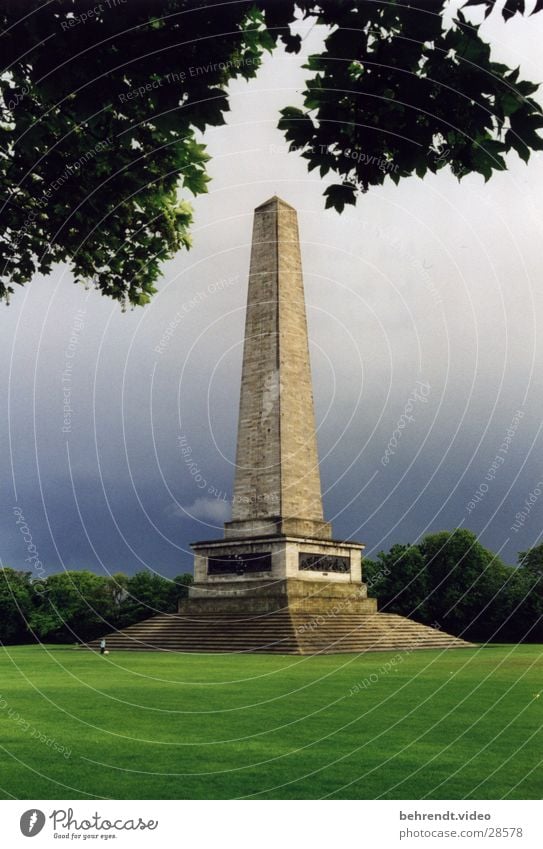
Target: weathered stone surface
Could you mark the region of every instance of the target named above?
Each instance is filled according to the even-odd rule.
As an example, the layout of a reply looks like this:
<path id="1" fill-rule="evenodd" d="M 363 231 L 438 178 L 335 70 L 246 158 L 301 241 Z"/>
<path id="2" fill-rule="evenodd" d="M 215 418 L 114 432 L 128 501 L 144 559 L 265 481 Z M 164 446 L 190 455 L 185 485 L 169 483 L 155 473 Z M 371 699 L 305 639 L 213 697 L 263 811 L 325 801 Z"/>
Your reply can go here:
<path id="1" fill-rule="evenodd" d="M 233 557 L 237 555 L 242 559 L 244 555 L 271 554 L 271 570 L 251 573 L 250 580 L 255 581 L 260 579 L 277 580 L 288 578 L 311 581 L 319 581 L 350 584 L 361 582 L 361 558 L 362 544 L 330 540 L 317 540 L 311 537 L 293 537 L 280 534 L 275 536 L 266 536 L 212 541 L 192 544 L 195 554 L 194 572 L 196 584 L 208 583 L 210 587 L 234 580 L 243 581 L 249 579 L 241 572 L 237 575 L 211 575 L 208 570 L 208 558 Z M 300 553 L 312 554 L 322 559 L 322 570 L 308 572 L 299 569 L 299 561 Z M 325 558 L 330 556 L 349 559 L 350 569 L 345 573 L 332 573 L 327 571 Z"/>
<path id="2" fill-rule="evenodd" d="M 226 536 L 289 533 L 325 538 L 331 535 L 330 527 L 323 518 L 301 261 L 296 210 L 280 199 L 275 196 L 255 210 L 248 294 L 238 430 L 236 471 L 231 523 L 226 523 Z"/>
<path id="3" fill-rule="evenodd" d="M 174 652 L 245 653 L 274 653 L 290 655 L 308 655 L 386 651 L 406 651 L 429 649 L 471 648 L 471 644 L 442 632 L 400 616 L 385 613 L 345 614 L 331 611 L 321 614 L 294 612 L 289 608 L 263 613 L 230 614 L 191 612 L 180 614 L 161 614 L 106 637 L 109 650 L 125 650 Z M 93 650 L 99 650 L 99 642 L 89 644 Z"/>
<path id="4" fill-rule="evenodd" d="M 321 614 L 327 616 L 334 616 L 340 614 L 368 614 L 377 612 L 377 601 L 367 597 L 367 586 L 361 582 L 353 583 L 339 583 L 317 580 L 313 581 L 293 578 L 269 580 L 226 581 L 211 586 L 209 582 L 192 585 L 189 600 L 180 602 L 179 613 L 194 614 L 221 614 L 225 613 L 248 614 L 263 613 L 287 609 L 292 612 Z"/>
<path id="5" fill-rule="evenodd" d="M 232 521 L 226 524 L 224 541 L 194 543 L 196 583 L 214 586 L 227 582 L 269 578 L 361 584 L 361 543 L 332 541 L 331 525 L 325 521 L 323 515 L 300 250 L 296 210 L 280 199 L 274 197 L 255 209 L 245 332 Z M 316 560 L 315 570 L 299 569 L 302 551 Z M 342 573 L 325 558 L 341 558 L 350 565 Z M 259 573 L 255 557 L 260 553 L 264 569 Z M 196 598 L 197 588 L 190 590 L 190 599 Z"/>

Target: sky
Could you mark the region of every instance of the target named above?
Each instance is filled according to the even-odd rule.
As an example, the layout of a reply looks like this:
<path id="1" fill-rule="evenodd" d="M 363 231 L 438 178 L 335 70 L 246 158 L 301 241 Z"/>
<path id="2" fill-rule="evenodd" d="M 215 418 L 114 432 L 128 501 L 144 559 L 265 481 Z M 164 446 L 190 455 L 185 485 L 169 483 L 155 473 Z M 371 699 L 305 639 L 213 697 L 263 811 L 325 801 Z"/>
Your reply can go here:
<path id="1" fill-rule="evenodd" d="M 195 199 L 194 247 L 167 264 L 152 305 L 123 313 L 117 303 L 74 283 L 68 268 L 61 266 L 16 292 L 9 307 L 0 307 L 0 388 L 5 414 L 1 419 L 1 564 L 31 571 L 40 563 L 44 573 L 85 568 L 100 572 L 152 570 L 169 577 L 192 570 L 191 541 L 221 537 L 232 493 L 246 293 L 253 209 L 275 193 L 298 209 L 325 514 L 338 538 L 362 540 L 370 557 L 398 542 L 413 543 L 430 532 L 467 526 L 508 563 L 515 564 L 518 552 L 540 543 L 543 520 L 542 345 L 543 280 L 541 268 L 543 157 L 536 153 L 526 165 L 512 153 L 507 170 L 486 183 L 476 174 L 459 183 L 447 170 L 421 180 L 415 177 L 371 190 L 341 215 L 324 209 L 323 182 L 297 154 L 288 153 L 277 123 L 280 107 L 300 104 L 304 78 L 303 59 L 279 51 L 266 61 L 256 80 L 232 84 L 228 125 L 206 132 L 212 180 L 208 194 Z M 481 31 L 492 46 L 492 58 L 520 68 L 525 79 L 542 80 L 543 14 L 504 23 L 494 14 Z M 303 53 L 316 52 L 323 34 L 305 23 Z"/>

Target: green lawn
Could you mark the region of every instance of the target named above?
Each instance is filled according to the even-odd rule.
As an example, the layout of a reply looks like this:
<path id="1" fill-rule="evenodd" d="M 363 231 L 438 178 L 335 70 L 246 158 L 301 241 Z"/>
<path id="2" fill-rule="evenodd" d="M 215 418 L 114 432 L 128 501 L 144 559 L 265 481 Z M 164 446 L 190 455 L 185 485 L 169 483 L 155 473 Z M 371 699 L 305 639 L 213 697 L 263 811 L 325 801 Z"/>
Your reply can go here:
<path id="1" fill-rule="evenodd" d="M 321 798 L 539 798 L 543 797 L 542 756 L 543 646 L 495 646 L 491 648 L 295 658 L 271 656 L 185 655 L 117 652 L 103 658 L 82 648 L 33 646 L 0 648 L 0 798 Z"/>

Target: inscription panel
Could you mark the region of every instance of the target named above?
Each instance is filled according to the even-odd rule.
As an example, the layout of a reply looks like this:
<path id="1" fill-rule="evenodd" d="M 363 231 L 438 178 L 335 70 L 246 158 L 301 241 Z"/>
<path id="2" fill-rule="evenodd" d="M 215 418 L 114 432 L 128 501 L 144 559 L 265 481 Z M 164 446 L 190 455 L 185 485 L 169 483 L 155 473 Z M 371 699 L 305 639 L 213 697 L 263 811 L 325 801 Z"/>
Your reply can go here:
<path id="1" fill-rule="evenodd" d="M 299 565 L 298 567 L 300 571 L 328 572 L 339 573 L 350 573 L 350 558 L 332 555 L 324 555 L 305 552 L 299 552 Z"/>
<path id="2" fill-rule="evenodd" d="M 271 553 L 268 552 L 264 553 L 252 553 L 233 555 L 224 555 L 221 557 L 208 557 L 207 571 L 208 575 L 242 575 L 259 572 L 267 572 L 271 571 L 272 567 Z"/>

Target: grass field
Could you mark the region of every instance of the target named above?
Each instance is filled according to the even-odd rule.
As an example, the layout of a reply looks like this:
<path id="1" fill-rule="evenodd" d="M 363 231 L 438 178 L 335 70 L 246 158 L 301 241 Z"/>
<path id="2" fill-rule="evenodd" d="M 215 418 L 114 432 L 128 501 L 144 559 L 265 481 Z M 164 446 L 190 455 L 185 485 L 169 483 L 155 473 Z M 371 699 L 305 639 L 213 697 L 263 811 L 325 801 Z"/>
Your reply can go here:
<path id="1" fill-rule="evenodd" d="M 185 655 L 122 652 L 103 657 L 82 649 L 31 646 L 0 648 L 0 798 L 317 798 L 480 799 L 501 798 L 540 798 L 543 794 L 542 760 L 543 646 L 498 646 L 476 649 L 308 657 Z"/>

